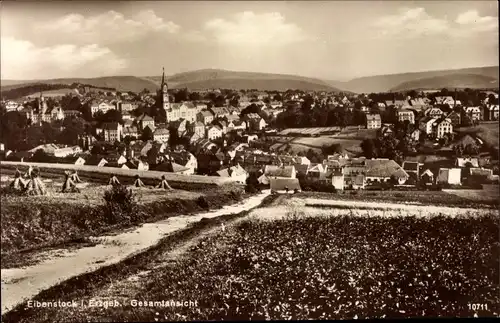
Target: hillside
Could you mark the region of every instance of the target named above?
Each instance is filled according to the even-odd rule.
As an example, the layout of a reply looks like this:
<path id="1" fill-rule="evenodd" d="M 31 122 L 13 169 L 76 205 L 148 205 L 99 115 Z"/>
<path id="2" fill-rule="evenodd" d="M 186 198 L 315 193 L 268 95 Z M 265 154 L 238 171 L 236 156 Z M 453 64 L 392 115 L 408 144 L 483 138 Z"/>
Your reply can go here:
<path id="1" fill-rule="evenodd" d="M 308 91 L 311 90 L 340 92 L 341 90 L 325 83 L 324 81 L 318 79 L 292 75 L 232 71 L 217 69 L 205 69 L 201 70 L 180 73 L 167 77 L 167 81 L 172 88 L 187 88 L 193 90 L 218 88 L 239 89 L 276 90 L 298 89 Z M 152 76 L 145 78 L 153 81 L 158 85 L 161 81 L 161 76 Z"/>
<path id="2" fill-rule="evenodd" d="M 332 81 L 325 81 L 330 85 L 358 93 L 384 92 L 399 87 L 406 87 L 403 83 L 421 80 L 430 79 L 431 85 L 426 85 L 425 82 L 419 82 L 418 87 L 428 88 L 432 87 L 437 88 L 442 88 L 453 79 L 451 76 L 456 75 L 462 81 L 455 84 L 466 83 L 470 87 L 478 88 L 484 86 L 484 81 L 488 82 L 494 79 L 498 80 L 499 76 L 498 66 L 492 66 L 488 67 L 482 67 L 451 70 L 432 71 L 371 76 L 366 77 L 356 78 L 346 82 Z M 450 76 L 449 78 L 445 78 L 436 80 L 432 80 L 432 78 Z M 470 75 L 466 78 L 463 78 L 463 75 Z M 442 81 L 447 81 L 444 83 L 439 83 Z"/>
<path id="3" fill-rule="evenodd" d="M 391 91 L 424 90 L 425 89 L 439 89 L 446 88 L 450 89 L 457 88 L 473 88 L 477 89 L 494 88 L 498 88 L 499 83 L 497 78 L 475 74 L 457 74 L 453 75 L 448 75 L 425 78 L 407 82 L 404 82 L 391 89 Z"/>
<path id="4" fill-rule="evenodd" d="M 25 81 L 17 80 L 2 80 L 2 91 L 9 90 L 32 84 L 42 83 L 43 84 L 67 84 L 78 83 L 91 85 L 96 87 L 113 88 L 119 91 L 130 91 L 139 92 L 146 88 L 150 91 L 155 91 L 158 87 L 153 81 L 144 78 L 132 76 L 108 76 L 110 77 L 87 78 L 66 78 L 42 80 L 29 80 Z"/>

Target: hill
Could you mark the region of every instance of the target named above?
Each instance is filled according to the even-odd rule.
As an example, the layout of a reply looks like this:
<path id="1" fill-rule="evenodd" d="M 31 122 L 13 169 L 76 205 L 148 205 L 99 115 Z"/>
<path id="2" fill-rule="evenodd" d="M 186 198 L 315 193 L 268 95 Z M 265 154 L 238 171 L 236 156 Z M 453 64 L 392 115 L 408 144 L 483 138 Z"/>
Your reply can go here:
<path id="1" fill-rule="evenodd" d="M 331 81 L 325 81 L 330 85 L 357 93 L 385 92 L 398 87 L 404 83 L 420 80 L 431 79 L 437 77 L 451 76 L 447 79 L 442 79 L 450 82 L 453 76 L 458 75 L 457 77 L 462 79 L 463 82 L 470 85 L 467 87 L 482 87 L 484 81 L 494 79 L 498 80 L 499 74 L 498 66 L 490 66 L 488 67 L 483 67 L 449 70 L 432 71 L 409 73 L 370 76 L 353 79 L 347 82 Z M 430 81 L 433 83 L 432 87 L 442 88 L 447 86 L 442 86 L 439 79 Z M 419 87 L 430 88 L 423 82 L 419 82 Z M 464 79 L 459 75 L 469 75 L 469 80 Z M 470 75 L 475 75 L 474 78 Z"/>
<path id="2" fill-rule="evenodd" d="M 9 90 L 33 84 L 67 84 L 69 85 L 75 83 L 86 84 L 97 87 L 109 88 L 113 88 L 119 91 L 128 91 L 139 92 L 146 88 L 150 91 L 155 91 L 158 87 L 154 82 L 148 79 L 134 76 L 108 76 L 110 77 L 87 78 L 66 78 L 42 80 L 28 80 L 24 81 L 20 80 L 2 80 L 2 91 Z"/>
<path id="3" fill-rule="evenodd" d="M 426 89 L 439 89 L 446 88 L 450 89 L 457 88 L 472 88 L 477 89 L 498 88 L 499 83 L 497 78 L 475 74 L 456 74 L 454 75 L 448 75 L 425 78 L 407 82 L 404 82 L 391 89 L 391 91 L 423 90 Z"/>
<path id="4" fill-rule="evenodd" d="M 324 80 L 293 75 L 264 73 L 247 72 L 231 71 L 219 69 L 204 69 L 188 72 L 180 73 L 167 77 L 167 81 L 172 88 L 187 88 L 193 90 L 210 89 L 215 88 L 242 89 L 273 90 L 277 90 L 281 91 L 289 89 L 298 89 L 308 91 L 312 90 L 323 91 L 341 92 L 341 90 L 328 84 Z M 145 77 L 159 85 L 161 81 L 161 76 Z"/>

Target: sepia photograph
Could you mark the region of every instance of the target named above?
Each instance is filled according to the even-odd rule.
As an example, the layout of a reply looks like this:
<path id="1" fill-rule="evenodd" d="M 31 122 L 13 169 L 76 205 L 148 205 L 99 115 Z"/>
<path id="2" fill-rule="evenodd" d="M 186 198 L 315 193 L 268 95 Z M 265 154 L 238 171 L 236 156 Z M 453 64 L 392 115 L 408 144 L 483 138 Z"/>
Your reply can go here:
<path id="1" fill-rule="evenodd" d="M 1 321 L 6 323 L 77 322 L 115 322 L 410 319 L 417 318 L 500 318 L 499 69 L 499 18 L 497 1 L 119 1 L 115 0 L 0 1 L 0 117 Z"/>

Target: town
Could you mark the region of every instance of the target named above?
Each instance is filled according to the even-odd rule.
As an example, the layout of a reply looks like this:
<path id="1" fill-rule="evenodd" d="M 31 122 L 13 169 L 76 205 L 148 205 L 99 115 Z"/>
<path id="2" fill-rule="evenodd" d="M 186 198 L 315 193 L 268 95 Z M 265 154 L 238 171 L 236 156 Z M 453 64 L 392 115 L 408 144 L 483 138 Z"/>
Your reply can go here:
<path id="1" fill-rule="evenodd" d="M 231 178 L 247 186 L 248 191 L 267 187 L 276 192 L 310 190 L 329 192 L 364 189 L 432 190 L 446 188 L 481 188 L 482 184 L 498 183 L 498 143 L 494 133 L 498 129 L 499 107 L 497 92 L 472 89 L 394 92 L 365 94 L 316 92 L 296 90 L 272 91 L 212 89 L 206 90 L 169 89 L 164 71 L 158 93 L 151 93 L 146 89 L 139 93 L 102 89 L 82 84 L 71 84 L 71 90 L 62 96 L 59 91 L 41 90 L 35 85 L 31 86 L 32 93 L 13 99 L 4 99 L 1 104 L 3 142 L 0 147 L 2 160 L 13 161 L 67 164 L 142 170 L 152 170 L 189 176 L 196 174 Z M 11 90 L 6 96 L 17 96 L 16 90 Z"/>

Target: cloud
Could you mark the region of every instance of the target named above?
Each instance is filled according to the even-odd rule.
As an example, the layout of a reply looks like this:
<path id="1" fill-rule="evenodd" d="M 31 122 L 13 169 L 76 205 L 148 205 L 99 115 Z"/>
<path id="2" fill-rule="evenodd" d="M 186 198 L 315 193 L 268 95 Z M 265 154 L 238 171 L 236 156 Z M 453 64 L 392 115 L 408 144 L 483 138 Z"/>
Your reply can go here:
<path id="1" fill-rule="evenodd" d="M 498 17 L 486 16 L 480 17 L 477 10 L 470 10 L 465 12 L 458 15 L 455 21 L 458 24 L 462 26 L 464 30 L 475 31 L 492 31 L 498 29 Z"/>
<path id="2" fill-rule="evenodd" d="M 214 19 L 207 22 L 204 27 L 219 43 L 235 45 L 264 45 L 269 46 L 273 45 L 278 46 L 299 42 L 309 39 L 309 36 L 298 26 L 292 23 L 285 22 L 285 17 L 276 12 L 257 14 L 250 11 L 246 11 L 234 15 L 232 20 L 220 19 Z"/>
<path id="3" fill-rule="evenodd" d="M 83 46 L 78 46 L 71 44 L 64 44 L 47 47 L 38 47 L 29 41 L 16 39 L 11 37 L 1 37 L 1 63 L 2 67 L 1 74 L 1 79 L 39 79 L 57 77 L 69 77 L 84 73 L 88 76 L 92 76 L 94 73 L 101 74 L 112 74 L 127 67 L 128 62 L 114 54 L 109 48 L 100 46 L 96 44 L 91 44 Z"/>
<path id="4" fill-rule="evenodd" d="M 445 19 L 441 19 L 430 16 L 425 10 L 424 8 L 404 8 L 400 10 L 399 14 L 384 16 L 377 19 L 373 25 L 377 28 L 378 33 L 382 36 L 399 35 L 411 37 L 419 36 L 423 35 L 440 34 L 447 32 L 450 27 L 448 21 Z"/>
<path id="5" fill-rule="evenodd" d="M 152 32 L 156 32 L 174 34 L 179 31 L 180 26 L 171 21 L 166 21 L 162 18 L 157 16 L 153 10 L 143 10 L 128 18 L 120 13 L 112 10 L 98 15 L 86 17 L 80 14 L 69 14 L 53 21 L 41 23 L 38 27 L 44 32 L 49 32 L 64 36 L 66 40 L 95 43 L 128 41 L 132 41 L 137 39 Z"/>

